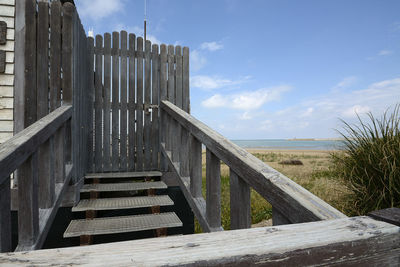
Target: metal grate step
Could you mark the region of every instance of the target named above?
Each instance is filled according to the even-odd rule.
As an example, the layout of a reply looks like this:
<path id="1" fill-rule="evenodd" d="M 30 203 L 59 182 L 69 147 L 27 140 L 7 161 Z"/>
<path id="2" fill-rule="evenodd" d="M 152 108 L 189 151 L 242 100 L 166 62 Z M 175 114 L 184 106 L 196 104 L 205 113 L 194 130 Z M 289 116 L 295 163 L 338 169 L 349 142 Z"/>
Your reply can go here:
<path id="1" fill-rule="evenodd" d="M 92 179 L 97 178 L 101 179 L 102 178 L 138 178 L 157 177 L 161 177 L 162 173 L 158 171 L 150 171 L 146 172 L 131 172 L 103 173 L 94 173 L 86 174 L 85 178 L 88 179 Z"/>
<path id="2" fill-rule="evenodd" d="M 180 227 L 183 225 L 182 223 L 175 213 L 163 213 L 159 214 L 154 214 L 130 216 L 113 217 L 103 218 L 98 218 L 90 220 L 72 220 L 64 234 L 64 238 L 71 237 L 75 237 L 83 235 L 91 235 L 110 234 L 139 231 L 157 229 L 161 228 Z"/>
<path id="3" fill-rule="evenodd" d="M 156 189 L 167 189 L 167 185 L 163 182 L 160 181 L 156 182 L 143 182 L 125 183 L 121 183 L 99 184 L 84 184 L 80 191 L 81 193 L 94 191 L 95 192 L 106 192 L 127 191 L 135 191 L 139 190 Z"/>
<path id="4" fill-rule="evenodd" d="M 118 198 L 113 198 L 91 199 L 81 199 L 77 206 L 73 207 L 71 211 L 76 212 L 90 210 L 112 210 L 134 208 L 141 208 L 157 206 L 170 206 L 175 204 L 167 195 L 161 195 L 159 196 L 132 197 Z"/>

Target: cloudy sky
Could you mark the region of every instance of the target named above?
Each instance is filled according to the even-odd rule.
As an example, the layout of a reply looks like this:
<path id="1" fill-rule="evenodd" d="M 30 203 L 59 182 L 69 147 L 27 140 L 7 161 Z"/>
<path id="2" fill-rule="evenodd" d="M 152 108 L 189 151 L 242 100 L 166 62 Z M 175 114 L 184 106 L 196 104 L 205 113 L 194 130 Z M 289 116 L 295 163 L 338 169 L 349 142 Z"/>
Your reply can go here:
<path id="1" fill-rule="evenodd" d="M 148 36 L 151 42 L 182 45 L 190 47 L 191 93 L 191 106 L 193 115 L 230 139 L 303 138 L 318 138 L 337 137 L 336 129 L 342 128 L 339 118 L 352 123 L 356 120 L 356 111 L 363 117 L 366 112 L 371 112 L 379 116 L 384 110 L 400 102 L 400 1 L 395 0 L 233 0 L 147 0 Z M 75 0 L 82 21 L 86 29 L 93 28 L 95 35 L 122 29 L 139 35 L 143 34 L 144 0 Z"/>

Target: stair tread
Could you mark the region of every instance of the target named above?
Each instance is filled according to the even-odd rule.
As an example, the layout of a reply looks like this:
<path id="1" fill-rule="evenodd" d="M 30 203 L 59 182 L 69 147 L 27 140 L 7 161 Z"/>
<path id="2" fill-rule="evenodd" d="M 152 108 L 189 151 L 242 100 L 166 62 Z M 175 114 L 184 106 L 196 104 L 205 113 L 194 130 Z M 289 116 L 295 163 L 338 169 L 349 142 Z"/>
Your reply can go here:
<path id="1" fill-rule="evenodd" d="M 90 199 L 81 199 L 77 206 L 73 207 L 71 211 L 76 212 L 90 210 L 113 210 L 117 209 L 140 208 L 158 206 L 166 206 L 175 205 L 168 195 L 161 195 L 159 196 L 152 196 L 134 197 L 112 198 Z"/>
<path id="2" fill-rule="evenodd" d="M 114 217 L 98 218 L 90 220 L 80 219 L 82 220 L 72 220 L 64 233 L 64 238 L 71 237 L 75 237 L 83 235 L 91 235 L 110 234 L 150 230 L 162 228 L 181 227 L 183 224 L 175 213 L 169 212 L 170 213 L 152 214 Z"/>
<path id="3" fill-rule="evenodd" d="M 84 184 L 80 191 L 81 193 L 94 191 L 97 192 L 105 192 L 126 191 L 146 190 L 149 189 L 166 189 L 167 185 L 163 182 L 159 181 L 155 182 L 144 182 L 122 183 L 118 183 L 96 184 Z"/>
<path id="4" fill-rule="evenodd" d="M 162 173 L 158 171 L 147 171 L 145 172 L 124 172 L 104 173 L 92 173 L 86 174 L 85 178 L 87 179 L 100 178 L 98 179 L 105 178 L 136 178 L 157 177 L 161 177 Z"/>

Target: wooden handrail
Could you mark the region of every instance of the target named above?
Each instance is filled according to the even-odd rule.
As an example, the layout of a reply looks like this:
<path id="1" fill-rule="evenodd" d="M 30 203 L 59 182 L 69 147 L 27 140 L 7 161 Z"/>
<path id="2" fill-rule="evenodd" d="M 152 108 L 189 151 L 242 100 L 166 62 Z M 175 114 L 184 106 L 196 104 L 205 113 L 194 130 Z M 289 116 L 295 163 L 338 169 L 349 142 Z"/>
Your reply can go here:
<path id="1" fill-rule="evenodd" d="M 12 172 L 14 172 L 20 165 L 26 161 L 29 156 L 33 153 L 59 129 L 67 120 L 71 118 L 72 112 L 72 105 L 64 105 L 49 114 L 23 130 L 15 135 L 6 142 L 0 145 L 0 184 L 4 182 Z"/>
<path id="2" fill-rule="evenodd" d="M 287 177 L 272 168 L 243 149 L 233 143 L 192 116 L 168 101 L 161 101 L 160 108 L 170 116 L 169 120 L 178 122 L 180 126 L 187 130 L 191 135 L 205 145 L 213 154 L 227 165 L 246 183 L 253 188 L 271 204 L 279 213 L 284 215 L 290 223 L 297 223 L 332 219 L 345 218 L 346 216 Z M 170 139 L 166 138 L 167 142 Z"/>

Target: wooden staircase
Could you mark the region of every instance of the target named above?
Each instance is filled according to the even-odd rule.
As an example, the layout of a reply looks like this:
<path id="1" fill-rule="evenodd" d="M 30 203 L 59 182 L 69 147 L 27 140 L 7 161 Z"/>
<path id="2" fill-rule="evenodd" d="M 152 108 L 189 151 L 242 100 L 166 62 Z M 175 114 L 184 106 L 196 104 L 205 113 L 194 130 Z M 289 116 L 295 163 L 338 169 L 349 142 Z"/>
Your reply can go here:
<path id="1" fill-rule="evenodd" d="M 156 230 L 154 236 L 166 235 L 166 228 L 179 227 L 183 225 L 181 221 L 174 212 L 170 212 L 160 213 L 160 207 L 175 205 L 168 195 L 156 195 L 154 190 L 167 189 L 166 184 L 160 180 L 161 172 L 151 172 L 102 173 L 87 174 L 85 177 L 85 183 L 80 191 L 82 197 L 89 194 L 89 198 L 82 198 L 76 206 L 72 208 L 72 212 L 85 212 L 87 218 L 83 219 L 72 220 L 64 233 L 64 238 L 75 237 L 81 237 L 81 245 L 90 244 L 93 236 L 98 235 L 113 234 L 151 230 Z M 145 211 L 142 214 L 134 215 L 112 216 L 108 215 L 104 216 L 99 215 L 98 211 L 116 211 L 118 215 L 132 209 L 140 209 Z"/>

